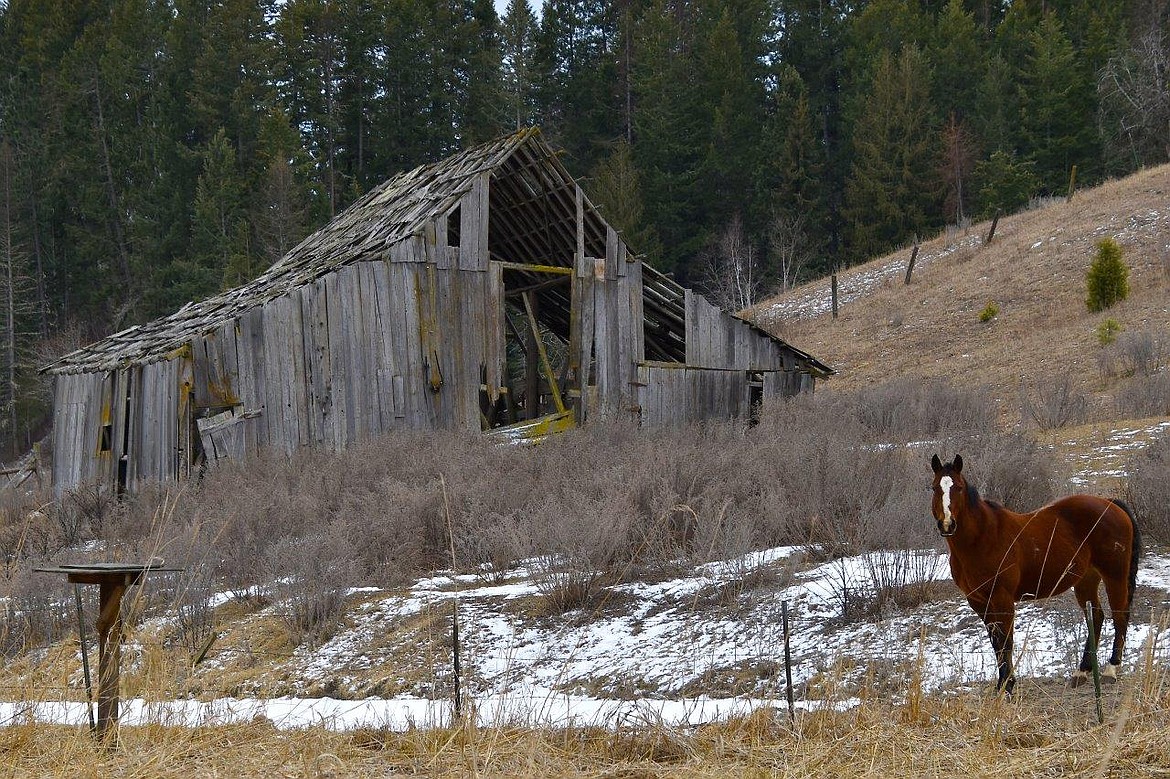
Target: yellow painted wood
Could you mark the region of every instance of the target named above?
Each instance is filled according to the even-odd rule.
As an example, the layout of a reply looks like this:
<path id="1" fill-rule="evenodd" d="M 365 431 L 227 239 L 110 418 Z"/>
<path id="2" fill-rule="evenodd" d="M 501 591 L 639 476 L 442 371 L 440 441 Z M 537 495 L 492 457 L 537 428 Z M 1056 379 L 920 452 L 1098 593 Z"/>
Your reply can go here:
<path id="1" fill-rule="evenodd" d="M 540 335 L 537 321 L 532 308 L 530 296 L 525 295 L 523 299 L 530 326 L 534 334 L 541 366 L 548 380 L 553 400 L 559 414 L 566 411 L 556 377 L 551 367 L 543 341 Z"/>
<path id="2" fill-rule="evenodd" d="M 500 267 L 504 269 L 525 271 L 536 273 L 546 273 L 568 275 L 573 274 L 573 269 L 568 267 L 558 266 L 528 264 L 502 261 L 492 261 L 492 265 Z"/>

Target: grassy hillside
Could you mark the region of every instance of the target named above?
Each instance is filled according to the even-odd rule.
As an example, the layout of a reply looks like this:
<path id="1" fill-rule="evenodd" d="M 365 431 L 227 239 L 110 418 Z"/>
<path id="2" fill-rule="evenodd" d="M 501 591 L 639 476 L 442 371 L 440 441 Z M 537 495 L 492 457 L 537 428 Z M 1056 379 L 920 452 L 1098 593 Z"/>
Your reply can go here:
<path id="1" fill-rule="evenodd" d="M 992 243 L 984 243 L 991 224 L 981 222 L 964 231 L 951 230 L 922 244 L 910 285 L 903 283 L 910 247 L 839 274 L 842 303 L 835 321 L 828 310 L 829 280 L 807 284 L 747 312 L 751 318 L 838 369 L 829 386 L 846 390 L 899 377 L 939 377 L 960 385 L 989 387 L 1007 416 L 1018 415 L 1021 395 L 1052 387 L 1060 377 L 1069 376 L 1074 390 L 1088 395 L 1091 419 L 1129 418 L 1127 409 L 1115 410 L 1114 401 L 1166 361 L 1170 350 L 1170 166 L 1162 166 L 1079 193 L 1070 202 L 1058 202 L 1000 219 Z M 1096 315 L 1086 308 L 1085 275 L 1100 238 L 1117 239 L 1130 269 L 1130 299 Z M 1115 345 L 1102 347 L 1096 330 L 1109 317 L 1123 328 Z M 1161 352 L 1148 359 L 1140 352 L 1148 346 L 1147 335 Z M 992 302 L 999 313 L 983 322 L 980 316 Z"/>

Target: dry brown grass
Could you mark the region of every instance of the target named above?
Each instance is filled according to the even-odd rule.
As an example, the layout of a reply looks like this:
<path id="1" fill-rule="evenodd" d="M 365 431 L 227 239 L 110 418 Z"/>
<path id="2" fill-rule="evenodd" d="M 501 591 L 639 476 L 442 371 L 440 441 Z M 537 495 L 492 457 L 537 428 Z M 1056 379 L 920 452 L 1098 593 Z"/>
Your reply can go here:
<path id="1" fill-rule="evenodd" d="M 537 729 L 464 727 L 393 732 L 375 729 L 338 732 L 319 727 L 283 732 L 264 720 L 233 726 L 186 728 L 157 725 L 121 728 L 117 747 L 101 748 L 82 729 L 15 722 L 0 730 L 0 758 L 7 776 L 154 777 L 278 776 L 283 777 L 380 777 L 405 774 L 439 777 L 689 777 L 827 777 L 1026 776 L 1153 777 L 1170 773 L 1170 698 L 1162 677 L 1152 669 L 1144 676 L 1124 681 L 1105 695 L 1106 724 L 1097 725 L 1090 693 L 1022 679 L 1016 700 L 1008 702 L 981 691 L 960 691 L 945 695 L 910 696 L 904 704 L 873 698 L 848 711 L 800 713 L 791 724 L 783 711 L 760 710 L 742 719 L 690 729 L 647 723 L 613 729 L 579 728 Z"/>
<path id="2" fill-rule="evenodd" d="M 899 376 L 943 378 L 958 386 L 988 386 L 1008 415 L 1019 419 L 1019 393 L 1029 382 L 1066 375 L 1105 407 L 1129 377 L 1103 377 L 1097 363 L 1102 347 L 1094 335 L 1099 322 L 1110 316 L 1128 332 L 1170 333 L 1170 279 L 1166 265 L 1170 166 L 1164 165 L 1078 193 L 1074 200 L 1000 219 L 993 243 L 953 251 L 916 270 L 911 285 L 887 282 L 865 297 L 842 306 L 837 321 L 828 314 L 770 325 L 787 339 L 833 366 L 839 372 L 827 385 L 845 389 L 858 388 Z M 1130 270 L 1130 299 L 1095 315 L 1085 307 L 1085 273 L 1094 254 L 1096 241 L 1109 235 L 1118 239 Z M 894 261 L 904 268 L 910 254 L 908 249 L 844 272 L 841 281 Z M 963 236 L 941 235 L 922 244 L 922 256 L 938 255 Z M 991 321 L 981 324 L 978 314 L 993 300 L 1001 310 Z M 972 226 L 969 239 L 987 235 L 989 223 Z M 800 297 L 810 290 L 805 286 L 777 299 Z M 753 311 L 767 310 L 767 302 Z"/>

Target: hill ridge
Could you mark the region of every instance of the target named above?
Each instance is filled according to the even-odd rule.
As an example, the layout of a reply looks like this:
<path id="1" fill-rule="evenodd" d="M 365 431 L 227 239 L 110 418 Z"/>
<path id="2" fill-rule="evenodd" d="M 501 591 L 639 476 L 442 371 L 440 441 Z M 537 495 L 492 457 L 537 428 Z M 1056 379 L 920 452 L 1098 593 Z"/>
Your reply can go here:
<path id="1" fill-rule="evenodd" d="M 902 376 L 943 378 L 990 387 L 1001 400 L 1013 396 L 1024 383 L 1068 374 L 1077 389 L 1100 398 L 1111 396 L 1128 378 L 1103 375 L 1096 327 L 1106 318 L 1116 319 L 1127 333 L 1149 332 L 1170 353 L 1170 165 L 1162 165 L 1076 193 L 1074 198 L 1000 218 L 992 243 L 984 243 L 991 222 L 981 222 L 963 231 L 952 228 L 922 243 L 910 285 L 902 284 L 910 251 L 908 246 L 839 273 L 839 316 L 835 321 L 829 311 L 829 279 L 813 281 L 748 309 L 744 316 L 830 364 L 838 373 L 825 386 L 851 388 Z M 1131 297 L 1103 313 L 1090 313 L 1084 303 L 1084 277 L 1098 240 L 1109 235 L 1121 244 L 1130 273 Z M 1000 312 L 985 323 L 978 317 L 990 301 Z"/>

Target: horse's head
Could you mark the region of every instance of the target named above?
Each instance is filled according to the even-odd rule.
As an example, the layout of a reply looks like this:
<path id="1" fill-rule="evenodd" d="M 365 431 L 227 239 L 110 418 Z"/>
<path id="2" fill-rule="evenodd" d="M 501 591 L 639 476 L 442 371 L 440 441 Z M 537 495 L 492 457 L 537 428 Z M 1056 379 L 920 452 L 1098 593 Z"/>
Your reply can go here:
<path id="1" fill-rule="evenodd" d="M 945 537 L 953 536 L 957 529 L 957 515 L 961 506 L 966 500 L 967 486 L 962 474 L 963 461 L 960 455 L 956 454 L 952 463 L 943 464 L 936 453 L 932 458 L 933 482 L 932 512 L 937 523 L 940 534 Z"/>

